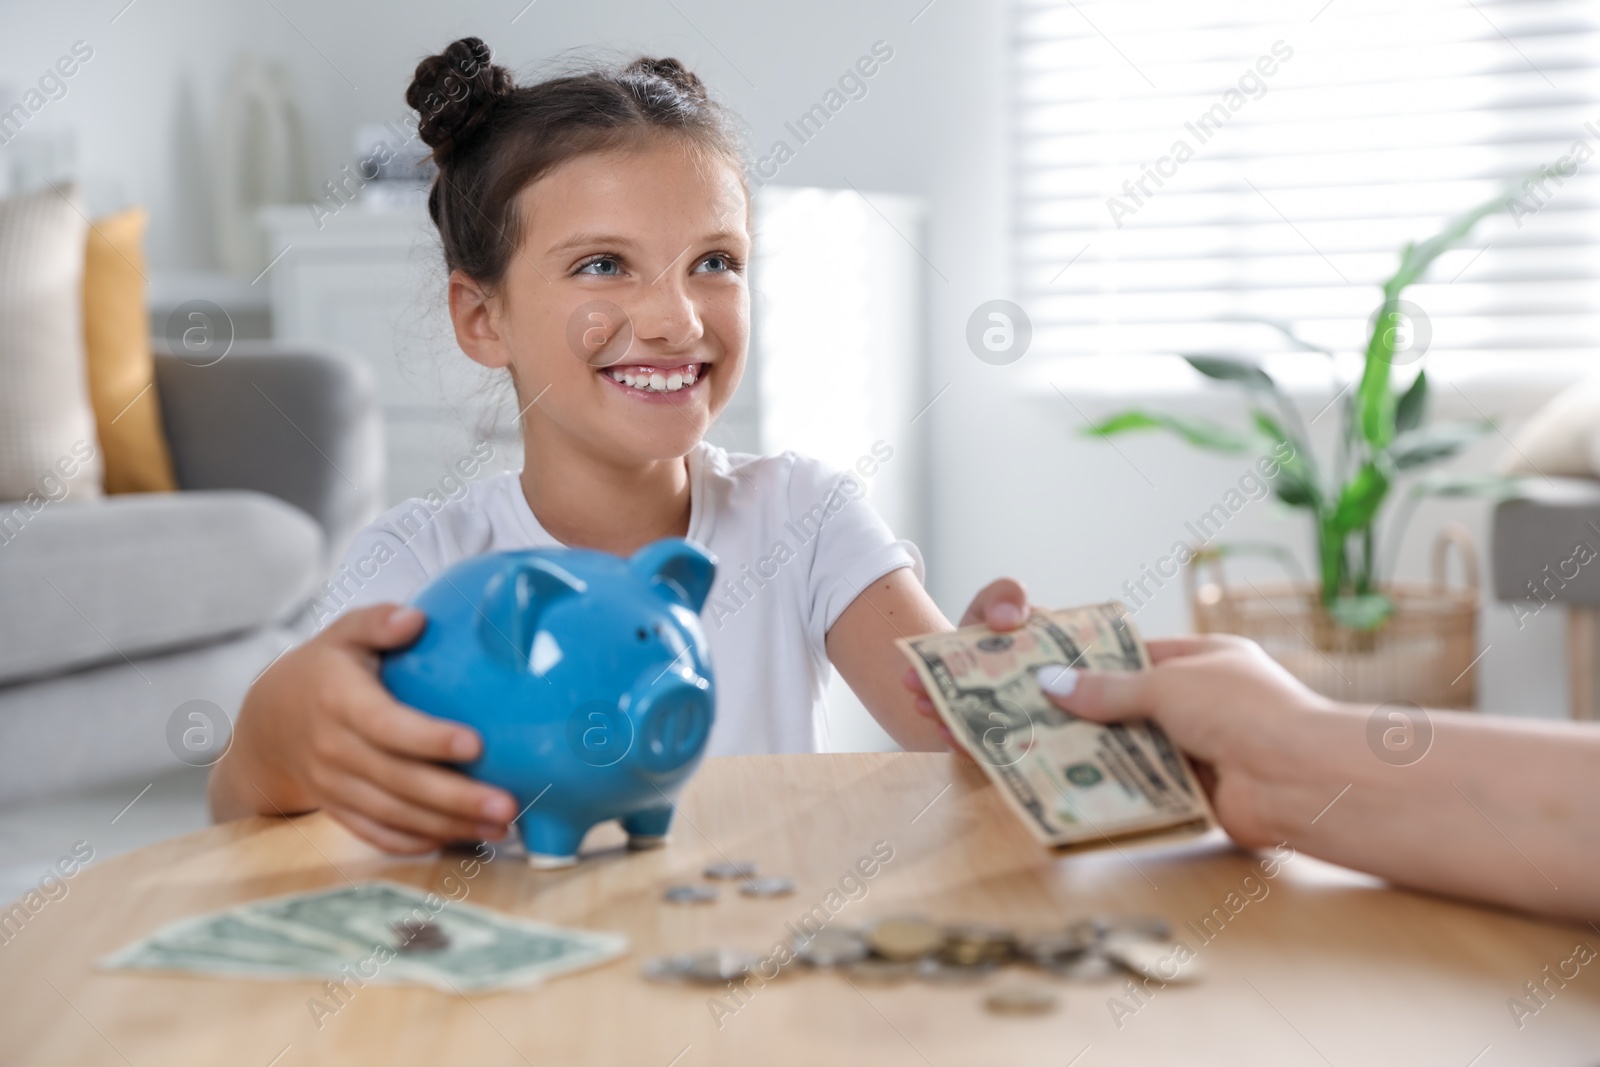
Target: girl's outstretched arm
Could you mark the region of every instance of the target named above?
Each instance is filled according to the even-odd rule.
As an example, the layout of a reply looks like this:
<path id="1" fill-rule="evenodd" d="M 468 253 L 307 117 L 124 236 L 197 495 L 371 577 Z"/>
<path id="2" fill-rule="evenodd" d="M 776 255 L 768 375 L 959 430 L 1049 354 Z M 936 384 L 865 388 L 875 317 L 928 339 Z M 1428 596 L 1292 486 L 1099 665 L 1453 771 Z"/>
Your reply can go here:
<path id="1" fill-rule="evenodd" d="M 953 629 L 908 567 L 887 573 L 862 591 L 837 619 L 827 635 L 827 652 L 833 665 L 886 732 L 906 750 L 936 751 L 956 747 L 941 721 L 918 709 L 918 695 L 906 687 L 903 680 L 910 665 L 894 644 L 897 639 Z M 999 579 L 978 593 L 962 618 L 961 626 L 985 623 L 998 631 L 1018 628 L 1027 617 L 1027 597 L 1021 585 L 1012 579 Z"/>

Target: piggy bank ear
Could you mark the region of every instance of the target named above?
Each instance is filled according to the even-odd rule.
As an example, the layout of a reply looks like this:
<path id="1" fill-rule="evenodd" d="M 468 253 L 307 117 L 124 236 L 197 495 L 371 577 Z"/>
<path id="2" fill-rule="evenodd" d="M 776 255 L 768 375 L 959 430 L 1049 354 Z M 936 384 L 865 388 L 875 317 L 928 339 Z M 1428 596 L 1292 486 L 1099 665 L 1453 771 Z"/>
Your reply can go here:
<path id="1" fill-rule="evenodd" d="M 522 668 L 528 665 L 541 614 L 553 603 L 565 597 L 584 592 L 587 584 L 547 560 L 534 558 L 515 562 L 499 572 L 486 585 L 478 609 L 478 630 L 480 639 L 488 650 L 508 666 Z"/>
<path id="2" fill-rule="evenodd" d="M 709 594 L 715 576 L 716 560 L 711 554 L 693 542 L 677 537 L 655 542 L 639 550 L 629 560 L 629 569 L 652 583 L 657 592 L 669 599 L 684 604 L 698 614 Z"/>

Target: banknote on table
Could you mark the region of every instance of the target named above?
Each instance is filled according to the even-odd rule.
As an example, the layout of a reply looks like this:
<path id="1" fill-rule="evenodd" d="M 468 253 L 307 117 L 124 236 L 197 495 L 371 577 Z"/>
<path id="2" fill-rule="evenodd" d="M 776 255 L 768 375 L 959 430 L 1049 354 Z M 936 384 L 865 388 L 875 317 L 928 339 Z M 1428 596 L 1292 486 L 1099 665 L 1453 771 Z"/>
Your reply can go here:
<path id="1" fill-rule="evenodd" d="M 191 972 L 223 976 L 286 979 L 358 978 L 362 983 L 419 984 L 461 993 L 525 987 L 560 974 L 610 961 L 627 952 L 627 941 L 622 935 L 561 927 L 518 918 L 397 883 L 376 881 L 256 901 L 220 912 L 179 920 L 100 961 L 104 968 Z"/>
<path id="2" fill-rule="evenodd" d="M 943 721 L 1000 789 L 1007 802 L 1040 841 L 1053 845 L 1082 845 L 1151 831 L 1210 828 L 1214 818 L 1190 764 L 1154 722 L 1101 725 L 1065 713 L 1046 698 L 1034 674 L 1043 666 L 1136 671 L 1149 667 L 1149 656 L 1123 605 L 1115 602 L 1057 611 L 1036 611 L 1020 630 L 1002 634 L 981 626 L 897 641 L 914 665 Z"/>

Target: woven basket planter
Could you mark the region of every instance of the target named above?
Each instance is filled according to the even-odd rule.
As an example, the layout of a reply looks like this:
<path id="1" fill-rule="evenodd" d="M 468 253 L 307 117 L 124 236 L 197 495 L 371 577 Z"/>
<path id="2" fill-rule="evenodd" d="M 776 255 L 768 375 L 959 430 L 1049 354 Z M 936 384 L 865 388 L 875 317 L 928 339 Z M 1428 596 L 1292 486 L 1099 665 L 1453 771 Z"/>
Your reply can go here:
<path id="1" fill-rule="evenodd" d="M 1218 560 L 1193 565 L 1185 570 L 1197 632 L 1234 634 L 1250 638 L 1311 689 L 1336 700 L 1360 703 L 1407 702 L 1425 707 L 1471 709 L 1476 707 L 1477 615 L 1479 599 L 1479 577 L 1476 550 L 1466 529 L 1453 525 L 1442 531 L 1434 543 L 1432 584 L 1394 583 L 1381 589 L 1395 604 L 1394 614 L 1378 629 L 1360 632 L 1339 624 L 1322 607 L 1318 588 L 1311 583 L 1229 585 Z M 1466 587 L 1447 586 L 1446 565 L 1452 547 L 1462 559 Z M 1202 569 L 1210 570 L 1210 580 L 1201 582 Z"/>

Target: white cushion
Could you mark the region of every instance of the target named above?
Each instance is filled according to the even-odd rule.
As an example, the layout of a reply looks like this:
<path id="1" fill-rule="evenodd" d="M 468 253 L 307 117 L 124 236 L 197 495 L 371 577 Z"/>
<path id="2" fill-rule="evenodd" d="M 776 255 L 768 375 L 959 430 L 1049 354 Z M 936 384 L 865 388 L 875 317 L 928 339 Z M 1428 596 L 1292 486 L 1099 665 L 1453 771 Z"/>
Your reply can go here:
<path id="1" fill-rule="evenodd" d="M 1503 473 L 1557 477 L 1600 477 L 1600 376 L 1593 376 L 1580 381 L 1561 392 L 1531 416 L 1513 437 L 1513 446 L 1502 455 L 1498 467 Z"/>
<path id="2" fill-rule="evenodd" d="M 53 500 L 66 496 L 87 498 L 101 495 L 102 468 L 93 412 L 88 395 L 82 321 L 82 278 L 88 223 L 75 187 L 65 186 L 0 201 L 0 500 L 24 500 L 32 495 Z"/>

